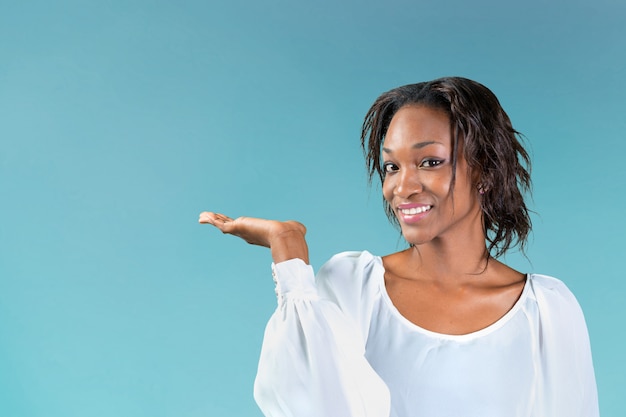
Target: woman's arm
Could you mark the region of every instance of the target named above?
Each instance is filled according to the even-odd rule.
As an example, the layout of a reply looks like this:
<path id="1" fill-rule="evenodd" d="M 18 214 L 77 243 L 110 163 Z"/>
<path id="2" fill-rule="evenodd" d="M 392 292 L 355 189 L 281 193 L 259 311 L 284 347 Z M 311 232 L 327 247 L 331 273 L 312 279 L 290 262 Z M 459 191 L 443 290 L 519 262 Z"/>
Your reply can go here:
<path id="1" fill-rule="evenodd" d="M 284 222 L 244 217 L 233 219 L 220 214 L 205 212 L 200 215 L 200 223 L 211 224 L 223 232 L 239 237 L 249 243 L 270 248 L 274 262 L 273 271 L 278 299 L 278 305 L 266 328 L 255 384 L 254 397 L 265 415 L 271 417 L 389 417 L 390 407 L 390 395 L 387 387 L 365 358 L 365 343 L 355 316 L 347 314 L 334 302 L 319 295 L 312 268 L 308 263 L 308 251 L 305 239 L 306 227 L 295 221 Z"/>
<path id="2" fill-rule="evenodd" d="M 255 385 L 254 399 L 267 417 L 389 417 L 390 407 L 390 395 L 387 387 L 365 358 L 365 343 L 357 321 L 340 309 L 337 304 L 320 296 L 311 267 L 297 258 L 274 265 L 273 271 L 277 284 L 278 307 L 266 326 Z"/>
<path id="3" fill-rule="evenodd" d="M 534 292 L 537 300 L 540 317 L 539 337 L 541 361 L 541 380 L 538 388 L 540 411 L 538 415 L 560 417 L 597 417 L 599 412 L 597 391 L 588 332 L 582 310 L 575 297 L 562 282 L 550 277 L 535 275 L 533 281 Z"/>

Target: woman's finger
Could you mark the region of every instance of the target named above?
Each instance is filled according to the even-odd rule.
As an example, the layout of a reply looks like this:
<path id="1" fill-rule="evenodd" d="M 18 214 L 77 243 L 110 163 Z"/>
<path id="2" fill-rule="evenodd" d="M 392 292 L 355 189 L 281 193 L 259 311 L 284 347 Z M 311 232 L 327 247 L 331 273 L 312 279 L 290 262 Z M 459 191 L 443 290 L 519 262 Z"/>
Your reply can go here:
<path id="1" fill-rule="evenodd" d="M 199 216 L 199 223 L 205 223 L 212 224 L 212 222 L 215 216 L 215 213 L 209 212 L 201 212 Z"/>
<path id="2" fill-rule="evenodd" d="M 211 224 L 217 226 L 217 225 L 232 221 L 233 220 L 229 217 L 219 213 L 209 212 L 202 212 L 199 217 L 199 223 Z"/>

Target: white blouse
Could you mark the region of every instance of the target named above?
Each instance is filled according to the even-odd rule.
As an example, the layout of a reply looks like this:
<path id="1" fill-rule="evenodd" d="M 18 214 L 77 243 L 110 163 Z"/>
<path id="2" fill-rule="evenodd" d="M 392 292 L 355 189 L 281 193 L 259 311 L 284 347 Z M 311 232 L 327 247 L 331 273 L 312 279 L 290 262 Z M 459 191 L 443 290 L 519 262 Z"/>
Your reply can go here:
<path id="1" fill-rule="evenodd" d="M 323 266 L 315 278 L 312 267 L 295 258 L 272 266 L 279 306 L 267 325 L 255 385 L 255 399 L 266 417 L 595 417 L 599 415 L 595 380 L 587 331 L 582 311 L 573 295 L 560 280 L 542 275 L 529 274 L 520 298 L 511 310 L 495 323 L 481 330 L 466 335 L 446 335 L 423 329 L 403 317 L 393 305 L 385 289 L 383 261 L 367 252 L 346 252 L 335 256 Z"/>

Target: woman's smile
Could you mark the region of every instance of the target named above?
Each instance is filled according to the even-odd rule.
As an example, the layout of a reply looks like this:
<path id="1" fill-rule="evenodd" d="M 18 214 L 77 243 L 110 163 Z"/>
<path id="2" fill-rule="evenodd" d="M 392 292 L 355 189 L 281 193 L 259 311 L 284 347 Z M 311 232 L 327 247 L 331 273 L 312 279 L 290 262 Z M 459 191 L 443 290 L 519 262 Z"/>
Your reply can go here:
<path id="1" fill-rule="evenodd" d="M 400 204 L 397 209 L 397 214 L 400 220 L 404 223 L 410 224 L 415 223 L 419 221 L 426 216 L 428 212 L 432 209 L 433 205 L 419 204 L 412 204 Z"/>

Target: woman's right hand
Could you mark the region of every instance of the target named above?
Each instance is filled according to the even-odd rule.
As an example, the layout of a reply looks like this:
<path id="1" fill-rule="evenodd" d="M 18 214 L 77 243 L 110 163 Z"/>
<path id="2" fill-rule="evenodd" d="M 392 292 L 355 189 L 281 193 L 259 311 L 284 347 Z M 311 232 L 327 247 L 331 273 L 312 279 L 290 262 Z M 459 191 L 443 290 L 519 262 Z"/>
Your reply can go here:
<path id="1" fill-rule="evenodd" d="M 308 249 L 305 238 L 306 230 L 305 226 L 295 221 L 282 221 L 270 220 L 248 217 L 231 218 L 222 214 L 211 212 L 201 212 L 199 222 L 203 224 L 210 224 L 217 228 L 223 233 L 236 236 L 251 244 L 267 247 L 271 249 L 274 262 L 276 263 L 295 258 L 299 258 L 308 263 Z"/>

